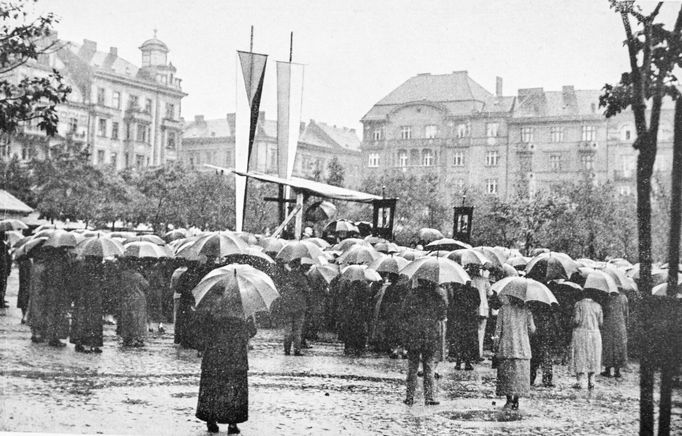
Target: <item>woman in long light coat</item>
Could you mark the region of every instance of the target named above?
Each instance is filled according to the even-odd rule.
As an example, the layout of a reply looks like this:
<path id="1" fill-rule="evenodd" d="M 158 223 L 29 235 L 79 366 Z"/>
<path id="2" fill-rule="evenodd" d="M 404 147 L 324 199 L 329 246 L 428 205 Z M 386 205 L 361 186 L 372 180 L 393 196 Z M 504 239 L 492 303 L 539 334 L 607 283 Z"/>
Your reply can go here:
<path id="1" fill-rule="evenodd" d="M 573 321 L 573 331 L 571 347 L 571 367 L 575 371 L 577 383 L 573 386 L 577 389 L 582 388 L 582 380 L 586 372 L 588 376 L 588 389 L 594 389 L 594 374 L 601 371 L 602 345 L 602 341 L 600 329 L 603 324 L 603 314 L 601 305 L 591 298 L 591 291 L 587 289 L 584 292 L 584 298 L 577 302 L 574 308 Z"/>

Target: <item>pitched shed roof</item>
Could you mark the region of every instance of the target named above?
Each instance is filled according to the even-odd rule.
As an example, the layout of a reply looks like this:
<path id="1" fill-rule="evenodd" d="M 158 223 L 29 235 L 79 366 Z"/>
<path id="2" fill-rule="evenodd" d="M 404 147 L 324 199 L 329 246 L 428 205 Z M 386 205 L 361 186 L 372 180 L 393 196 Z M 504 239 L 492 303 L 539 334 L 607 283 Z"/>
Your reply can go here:
<path id="1" fill-rule="evenodd" d="M 5 214 L 27 215 L 34 211 L 33 209 L 14 196 L 8 192 L 0 189 L 0 213 Z"/>
<path id="2" fill-rule="evenodd" d="M 215 119 L 200 121 L 195 121 L 187 125 L 183 130 L 183 138 L 199 138 L 222 137 L 229 137 L 234 136 L 231 129 L 228 121 L 225 117 L 221 119 Z"/>

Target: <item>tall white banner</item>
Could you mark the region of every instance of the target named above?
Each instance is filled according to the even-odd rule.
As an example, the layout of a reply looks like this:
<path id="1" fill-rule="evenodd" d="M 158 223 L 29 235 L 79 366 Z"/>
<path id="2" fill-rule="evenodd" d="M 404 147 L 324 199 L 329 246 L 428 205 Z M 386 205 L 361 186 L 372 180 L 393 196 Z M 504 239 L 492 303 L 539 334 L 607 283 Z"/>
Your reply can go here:
<path id="1" fill-rule="evenodd" d="M 299 140 L 302 105 L 304 70 L 304 65 L 287 62 L 277 62 L 277 100 L 278 104 L 277 115 L 278 125 L 277 129 L 278 151 L 278 176 L 284 178 L 291 178 L 296 156 L 297 145 Z"/>

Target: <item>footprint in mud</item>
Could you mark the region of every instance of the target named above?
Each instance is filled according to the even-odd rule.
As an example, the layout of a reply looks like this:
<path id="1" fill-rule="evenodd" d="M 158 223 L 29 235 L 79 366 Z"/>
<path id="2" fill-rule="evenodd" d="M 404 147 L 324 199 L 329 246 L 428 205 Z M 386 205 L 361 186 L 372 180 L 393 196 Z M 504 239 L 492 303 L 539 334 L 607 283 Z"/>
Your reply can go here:
<path id="1" fill-rule="evenodd" d="M 463 411 L 449 411 L 440 413 L 440 415 L 455 421 L 477 421 L 502 422 L 519 421 L 523 419 L 523 415 L 519 411 L 503 410 L 467 410 Z"/>
<path id="2" fill-rule="evenodd" d="M 140 405 L 149 405 L 151 404 L 147 401 L 138 399 L 133 399 L 127 398 L 121 402 L 125 403 L 123 404 Z"/>
<path id="3" fill-rule="evenodd" d="M 189 398 L 196 397 L 198 396 L 198 392 L 194 391 L 192 392 L 184 392 L 174 393 L 170 394 L 171 397 L 176 398 Z"/>

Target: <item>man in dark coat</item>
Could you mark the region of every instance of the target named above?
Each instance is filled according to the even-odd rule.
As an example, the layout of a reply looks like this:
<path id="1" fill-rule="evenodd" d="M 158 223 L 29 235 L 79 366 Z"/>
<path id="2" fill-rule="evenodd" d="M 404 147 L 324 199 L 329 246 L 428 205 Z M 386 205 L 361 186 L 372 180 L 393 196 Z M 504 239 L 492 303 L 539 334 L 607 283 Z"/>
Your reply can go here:
<path id="1" fill-rule="evenodd" d="M 290 355 L 293 344 L 294 355 L 298 356 L 302 355 L 301 351 L 302 337 L 306 312 L 308 303 L 308 296 L 311 291 L 307 277 L 305 274 L 306 266 L 301 265 L 301 259 L 293 259 L 283 270 L 281 276 L 281 297 L 280 306 L 284 317 L 285 323 L 284 351 L 285 355 Z"/>
<path id="2" fill-rule="evenodd" d="M 472 362 L 476 362 L 479 356 L 478 352 L 479 348 L 478 335 L 480 296 L 479 290 L 467 283 L 466 285 L 452 285 L 448 309 L 448 332 L 450 348 L 449 353 L 449 357 L 456 360 L 456 364 L 455 369 L 460 370 L 463 361 L 465 364 L 465 370 L 473 370 Z"/>
<path id="3" fill-rule="evenodd" d="M 8 276 L 10 275 L 12 262 L 12 258 L 9 252 L 9 245 L 6 239 L 6 232 L 2 231 L 0 234 L 0 308 L 9 308 L 9 303 L 5 300 Z"/>
<path id="4" fill-rule="evenodd" d="M 174 342 L 185 348 L 197 348 L 196 342 L 198 330 L 195 324 L 193 308 L 195 302 L 192 291 L 205 275 L 213 269 L 212 262 L 207 262 L 205 266 L 194 262 L 188 265 L 188 269 L 179 277 L 177 291 L 180 295 L 178 303 L 178 309 L 176 314 Z"/>
<path id="5" fill-rule="evenodd" d="M 48 248 L 48 253 L 45 264 L 44 283 L 46 295 L 47 322 L 46 331 L 49 346 L 62 347 L 67 345 L 60 340 L 68 338 L 69 331 L 69 322 L 68 315 L 73 294 L 72 287 L 74 283 L 71 266 L 66 248 Z"/>
<path id="6" fill-rule="evenodd" d="M 25 256 L 16 260 L 17 262 L 19 274 L 19 285 L 17 301 L 17 308 L 21 309 L 22 314 L 22 318 L 21 322 L 22 324 L 26 322 L 26 314 L 29 306 L 30 290 L 30 278 L 32 265 L 32 261 L 29 257 Z"/>
<path id="7" fill-rule="evenodd" d="M 88 256 L 83 260 L 78 262 L 74 269 L 76 278 L 74 285 L 73 311 L 70 335 L 70 342 L 75 344 L 75 352 L 90 352 L 101 353 L 101 348 L 103 344 L 103 327 L 102 323 L 103 309 L 104 265 L 101 258 Z"/>
<path id="8" fill-rule="evenodd" d="M 424 396 L 426 405 L 437 405 L 434 374 L 435 355 L 441 346 L 441 336 L 440 323 L 447 318 L 447 301 L 445 293 L 438 284 L 424 280 L 419 280 L 417 287 L 412 289 L 403 303 L 402 312 L 404 322 L 403 343 L 408 353 L 409 362 L 407 380 L 407 392 L 404 404 L 413 405 L 416 386 L 418 369 L 420 360 L 422 360 L 424 380 Z"/>
<path id="9" fill-rule="evenodd" d="M 340 335 L 344 344 L 344 353 L 358 355 L 364 352 L 367 342 L 368 336 L 373 310 L 371 288 L 367 282 L 358 280 L 350 282 L 342 278 L 340 285 L 342 297 L 339 308 L 341 312 L 341 324 Z"/>

